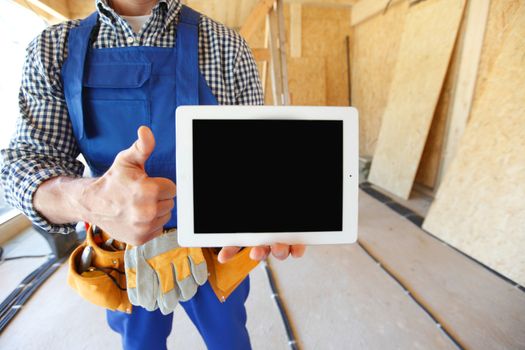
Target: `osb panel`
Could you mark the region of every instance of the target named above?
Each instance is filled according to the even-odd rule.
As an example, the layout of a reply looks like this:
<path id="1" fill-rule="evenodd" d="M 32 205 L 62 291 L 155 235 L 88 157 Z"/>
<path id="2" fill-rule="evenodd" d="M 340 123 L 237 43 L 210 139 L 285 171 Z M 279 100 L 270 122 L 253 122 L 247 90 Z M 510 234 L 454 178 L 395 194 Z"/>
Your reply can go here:
<path id="1" fill-rule="evenodd" d="M 325 7 L 303 6 L 302 17 L 303 22 L 302 29 L 302 55 L 308 57 L 334 55 L 340 55 L 344 57 L 346 53 L 345 39 L 352 29 L 349 25 L 350 10 L 340 9 L 333 9 Z"/>
<path id="2" fill-rule="evenodd" d="M 514 18 L 511 28 L 502 45 L 500 55 L 496 58 L 489 74 L 484 82 L 485 86 L 481 95 L 474 102 L 470 120 L 468 124 L 457 155 L 446 174 L 424 224 L 424 228 L 492 268 L 525 286 L 525 193 L 525 90 L 523 86 L 525 75 L 525 4 L 522 3 Z"/>
<path id="3" fill-rule="evenodd" d="M 434 188 L 436 181 L 441 160 L 444 142 L 444 136 L 447 123 L 447 119 L 451 106 L 451 96 L 454 92 L 455 84 L 457 80 L 459 62 L 460 64 L 461 44 L 463 39 L 466 21 L 463 18 L 447 72 L 447 73 L 436 108 L 425 146 L 421 158 L 415 181 L 429 188 Z"/>
<path id="4" fill-rule="evenodd" d="M 290 5 L 285 5 L 284 10 L 286 33 L 286 44 L 290 94 L 292 105 L 348 105 L 348 83 L 346 43 L 346 37 L 351 32 L 349 24 L 350 10 L 341 8 L 336 9 L 327 7 L 303 5 L 302 10 L 302 58 L 292 58 L 290 54 Z M 263 27 L 250 42 L 251 47 L 263 46 Z M 271 91 L 271 85 L 268 80 L 265 104 L 272 104 Z"/>
<path id="5" fill-rule="evenodd" d="M 289 86 L 292 105 L 307 105 L 318 106 L 326 105 L 326 87 L 325 60 L 323 57 L 305 57 L 301 58 L 289 58 L 288 62 L 289 80 Z"/>
<path id="6" fill-rule="evenodd" d="M 490 6 L 489 15 L 479 67 L 477 84 L 475 92 L 475 99 L 479 97 L 483 92 L 487 78 L 498 55 L 501 50 L 502 46 L 510 32 L 513 24 L 518 14 L 518 10 L 523 2 L 523 0 L 498 0 L 490 2 Z"/>
<path id="7" fill-rule="evenodd" d="M 327 83 L 326 92 L 326 102 L 328 106 L 349 106 L 348 89 L 348 67 L 346 57 L 346 51 L 343 55 L 329 55 L 325 56 L 326 60 L 326 85 Z"/>
<path id="8" fill-rule="evenodd" d="M 348 106 L 348 84 L 346 38 L 351 32 L 351 28 L 349 24 L 350 18 L 350 9 L 322 7 L 323 6 L 303 6 L 302 15 L 302 57 L 322 57 L 326 59 L 326 70 L 325 74 L 326 78 L 326 105 L 335 106 Z"/>
<path id="9" fill-rule="evenodd" d="M 376 150 L 371 168 L 369 181 L 403 198 L 408 198 L 414 180 L 448 66 L 464 7 L 466 1 L 448 0 L 427 0 L 409 8 L 399 50 L 398 58 L 382 123 Z"/>
<path id="10" fill-rule="evenodd" d="M 359 135 L 360 147 L 360 155 L 370 157 L 374 154 L 383 114 L 387 101 L 398 52 L 401 35 L 403 31 L 408 2 L 404 1 L 390 8 L 386 13 L 377 15 L 354 27 L 351 45 L 351 69 L 352 105 L 358 109 L 360 116 L 360 131 Z"/>
<path id="11" fill-rule="evenodd" d="M 454 83 L 457 77 L 457 71 L 459 63 L 459 59 L 457 49 L 461 43 L 464 32 L 465 20 L 463 20 L 456 46 L 447 75 L 425 147 L 418 170 L 415 181 L 430 188 L 435 187 L 439 169 L 443 154 L 444 136 L 447 120 L 447 116 L 450 112 L 450 94 L 453 93 Z M 491 1 L 490 16 L 487 25 L 484 42 L 483 53 L 478 71 L 478 82 L 476 91 L 478 97 L 483 90 L 488 73 L 491 68 L 504 40 L 508 36 L 510 29 L 510 25 L 515 18 L 519 4 L 519 0 Z"/>

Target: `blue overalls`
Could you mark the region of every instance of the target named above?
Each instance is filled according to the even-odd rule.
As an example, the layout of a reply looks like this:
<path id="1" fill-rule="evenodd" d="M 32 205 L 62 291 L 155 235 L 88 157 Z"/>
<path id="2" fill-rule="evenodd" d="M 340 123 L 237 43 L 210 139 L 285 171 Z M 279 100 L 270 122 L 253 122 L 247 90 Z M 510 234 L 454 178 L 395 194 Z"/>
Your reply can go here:
<path id="1" fill-rule="evenodd" d="M 68 56 L 61 71 L 65 95 L 74 134 L 81 150 L 94 176 L 101 176 L 112 164 L 118 152 L 128 148 L 136 140 L 138 126 L 145 125 L 151 128 L 157 141 L 155 150 L 146 164 L 146 171 L 150 177 L 165 177 L 175 182 L 175 109 L 181 105 L 217 105 L 217 101 L 199 70 L 198 59 L 198 27 L 200 14 L 183 5 L 177 27 L 176 48 L 147 47 L 143 46 L 118 48 L 91 49 L 92 38 L 96 33 L 98 17 L 97 12 L 80 22 L 80 26 L 70 31 L 68 42 Z M 249 293 L 249 278 L 245 280 L 223 304 L 219 301 L 208 283 L 199 288 L 194 298 L 181 304 L 199 331 L 209 349 L 250 349 L 250 342 L 246 327 L 246 313 L 244 305 Z M 149 312 L 139 307 L 134 307 L 131 314 L 108 311 L 107 317 L 110 328 L 121 334 L 124 349 L 166 349 L 166 339 L 171 331 L 173 314 L 164 317 L 159 311 Z M 166 227 L 177 227 L 176 207 L 172 213 L 172 218 Z"/>

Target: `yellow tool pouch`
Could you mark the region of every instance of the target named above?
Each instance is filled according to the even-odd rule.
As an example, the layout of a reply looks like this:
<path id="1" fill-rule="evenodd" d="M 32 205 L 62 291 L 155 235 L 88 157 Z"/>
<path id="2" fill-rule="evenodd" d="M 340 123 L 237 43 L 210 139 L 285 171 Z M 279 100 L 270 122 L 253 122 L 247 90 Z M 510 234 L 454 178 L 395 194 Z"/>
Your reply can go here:
<path id="1" fill-rule="evenodd" d="M 126 277 L 124 271 L 124 250 L 109 251 L 102 248 L 95 242 L 93 234 L 93 225 L 87 231 L 85 242 L 74 250 L 69 259 L 68 284 L 83 298 L 96 305 L 112 310 L 117 310 L 131 314 L 132 307 L 126 291 Z M 85 272 L 79 273 L 78 269 L 83 251 L 89 246 L 93 249 L 91 267 Z M 123 244 L 118 241 L 117 244 Z"/>
<path id="2" fill-rule="evenodd" d="M 218 254 L 214 248 L 202 248 L 207 265 L 209 274 L 208 280 L 214 292 L 220 301 L 224 302 L 226 299 L 248 275 L 250 271 L 258 265 L 258 261 L 255 261 L 249 258 L 250 249 L 246 248 L 242 250 L 226 263 L 223 264 L 218 261 Z"/>

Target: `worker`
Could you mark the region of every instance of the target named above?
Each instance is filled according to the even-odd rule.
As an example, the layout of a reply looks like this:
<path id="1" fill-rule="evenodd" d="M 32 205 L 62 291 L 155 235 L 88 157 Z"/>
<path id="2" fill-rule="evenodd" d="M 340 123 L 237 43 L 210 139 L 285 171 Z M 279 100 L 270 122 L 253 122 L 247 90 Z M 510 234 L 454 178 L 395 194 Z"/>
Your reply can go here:
<path id="1" fill-rule="evenodd" d="M 24 212 L 35 224 L 50 232 L 69 233 L 74 231 L 74 222 L 85 221 L 100 227 L 114 239 L 128 244 L 126 256 L 129 298 L 135 305 L 130 313 L 107 310 L 108 325 L 121 335 L 124 349 L 164 349 L 171 330 L 173 308 L 180 302 L 210 349 L 250 349 L 244 304 L 249 292 L 249 278 L 244 279 L 226 300 L 218 300 L 206 278 L 208 266 L 202 264 L 202 250 L 181 248 L 176 244 L 175 171 L 175 108 L 180 105 L 203 104 L 263 104 L 262 90 L 255 62 L 246 43 L 237 33 L 173 0 L 97 0 L 95 13 L 83 20 L 72 20 L 45 29 L 28 47 L 19 97 L 20 111 L 16 132 L 7 148 L 1 151 L 2 164 L 1 177 L 7 202 Z M 261 260 L 272 254 L 279 259 L 303 256 L 305 246 L 274 245 L 254 247 L 248 250 L 250 259 Z M 225 264 L 247 250 L 236 247 L 223 247 L 216 259 Z M 184 277 L 161 275 L 181 260 L 193 262 Z M 93 177 L 82 177 L 84 167 L 77 157 L 83 154 Z M 178 294 L 164 295 L 170 285 L 179 284 Z M 163 285 L 158 285 L 159 277 L 166 278 Z"/>

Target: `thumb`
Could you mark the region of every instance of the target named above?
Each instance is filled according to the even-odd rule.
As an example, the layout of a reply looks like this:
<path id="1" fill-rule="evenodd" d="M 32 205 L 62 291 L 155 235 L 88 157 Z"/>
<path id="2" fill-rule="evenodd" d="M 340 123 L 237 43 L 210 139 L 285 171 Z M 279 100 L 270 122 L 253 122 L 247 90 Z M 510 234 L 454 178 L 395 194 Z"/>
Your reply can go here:
<path id="1" fill-rule="evenodd" d="M 117 157 L 117 162 L 122 165 L 133 166 L 138 166 L 144 169 L 144 165 L 148 158 L 149 158 L 155 147 L 155 141 L 154 136 L 152 132 L 149 128 L 145 126 L 141 126 L 138 130 L 138 139 L 134 142 L 132 146 L 120 153 L 118 159 Z"/>

